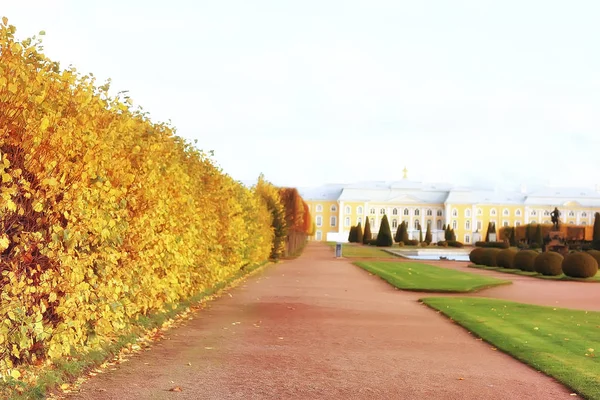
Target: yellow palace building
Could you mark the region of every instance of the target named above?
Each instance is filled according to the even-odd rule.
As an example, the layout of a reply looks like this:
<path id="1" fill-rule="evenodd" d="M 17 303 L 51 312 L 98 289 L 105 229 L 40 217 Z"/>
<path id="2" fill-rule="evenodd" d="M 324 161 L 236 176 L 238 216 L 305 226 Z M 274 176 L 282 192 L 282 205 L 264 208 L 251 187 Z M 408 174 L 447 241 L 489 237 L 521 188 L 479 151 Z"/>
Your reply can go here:
<path id="1" fill-rule="evenodd" d="M 350 228 L 360 223 L 364 228 L 365 218 L 369 219 L 372 233 L 377 234 L 383 216 L 387 215 L 393 235 L 401 221 L 407 221 L 410 239 L 419 239 L 419 226 L 424 231 L 431 225 L 433 241 L 444 240 L 443 226 L 448 224 L 454 229 L 457 239 L 466 244 L 473 244 L 484 236 L 489 222 L 494 222 L 497 228 L 504 226 L 517 226 L 534 222 L 546 224 L 551 224 L 550 214 L 556 206 L 561 214 L 560 219 L 562 223 L 585 225 L 593 224 L 594 212 L 600 212 L 600 188 L 561 188 L 553 187 L 537 188 L 529 191 L 524 186 L 518 191 L 506 191 L 457 187 L 447 184 L 425 183 L 406 179 L 406 169 L 404 179 L 396 182 L 366 182 L 354 184 L 333 184 L 300 190 L 302 196 L 308 204 L 316 226 L 315 235 L 309 239 L 317 241 L 347 241 Z"/>

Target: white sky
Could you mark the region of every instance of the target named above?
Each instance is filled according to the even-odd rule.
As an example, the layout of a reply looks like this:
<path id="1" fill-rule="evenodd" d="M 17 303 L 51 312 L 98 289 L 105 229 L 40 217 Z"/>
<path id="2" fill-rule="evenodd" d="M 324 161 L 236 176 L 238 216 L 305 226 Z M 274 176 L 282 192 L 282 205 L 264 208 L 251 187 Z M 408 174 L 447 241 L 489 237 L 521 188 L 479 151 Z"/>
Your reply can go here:
<path id="1" fill-rule="evenodd" d="M 304 186 L 371 180 L 399 180 L 406 164 L 411 179 L 456 183 L 518 186 L 521 182 L 571 186 L 600 184 L 600 22 L 600 1 L 517 0 L 390 1 L 180 0 L 0 0 L 0 14 L 8 17 L 22 39 L 45 29 L 45 53 L 65 67 L 72 63 L 82 73 L 92 72 L 101 82 L 112 77 L 114 91 L 129 90 L 134 103 L 143 107 L 155 121 L 171 121 L 180 136 L 197 140 L 201 149 L 214 150 L 217 163 L 237 180 L 254 180 L 262 171 L 270 181 L 280 185 Z"/>

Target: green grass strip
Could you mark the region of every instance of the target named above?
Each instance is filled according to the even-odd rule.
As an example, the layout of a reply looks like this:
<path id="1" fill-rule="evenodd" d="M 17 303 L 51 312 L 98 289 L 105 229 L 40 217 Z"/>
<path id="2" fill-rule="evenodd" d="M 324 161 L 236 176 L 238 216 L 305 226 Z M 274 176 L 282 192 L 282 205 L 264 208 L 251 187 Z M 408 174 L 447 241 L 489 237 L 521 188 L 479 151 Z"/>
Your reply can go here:
<path id="1" fill-rule="evenodd" d="M 576 392 L 589 399 L 600 399 L 600 312 L 595 312 L 530 305 L 500 300 L 481 298 L 434 297 L 422 299 L 423 303 L 439 311 L 497 348 L 540 371 L 556 379 Z"/>
<path id="2" fill-rule="evenodd" d="M 576 278 L 567 276 L 563 274 L 556 276 L 545 276 L 539 273 L 530 271 L 523 271 L 519 269 L 509 269 L 501 267 L 493 267 L 482 265 L 471 264 L 467 267 L 494 271 L 517 275 L 528 276 L 540 279 L 552 280 L 573 281 L 590 282 L 595 283 L 600 282 L 600 273 L 597 273 L 594 277 L 586 278 Z"/>
<path id="3" fill-rule="evenodd" d="M 486 288 L 511 283 L 510 281 L 493 278 L 420 263 L 412 262 L 393 262 L 371 261 L 361 261 L 354 264 L 382 278 L 394 286 L 403 290 L 407 290 L 429 292 L 449 292 L 453 293 L 472 292 Z"/>

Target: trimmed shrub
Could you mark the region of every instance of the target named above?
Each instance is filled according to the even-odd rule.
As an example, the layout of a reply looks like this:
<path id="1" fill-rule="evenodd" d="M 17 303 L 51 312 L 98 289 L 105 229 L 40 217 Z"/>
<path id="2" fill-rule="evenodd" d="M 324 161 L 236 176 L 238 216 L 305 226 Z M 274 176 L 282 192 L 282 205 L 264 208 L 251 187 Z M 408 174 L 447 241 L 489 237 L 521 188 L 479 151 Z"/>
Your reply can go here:
<path id="1" fill-rule="evenodd" d="M 530 244 L 529 248 L 532 249 L 540 249 L 541 247 L 540 243 L 534 242 Z"/>
<path id="2" fill-rule="evenodd" d="M 372 235 L 370 226 L 370 222 L 368 217 L 365 217 L 365 225 L 363 233 L 363 244 L 370 244 L 370 242 L 372 239 Z"/>
<path id="3" fill-rule="evenodd" d="M 488 242 L 479 241 L 475 243 L 476 248 L 477 247 L 488 248 L 494 248 L 505 249 L 509 248 L 509 243 L 504 241 Z"/>
<path id="4" fill-rule="evenodd" d="M 481 260 L 481 264 L 487 266 L 493 267 L 497 266 L 497 256 L 501 250 L 496 248 L 486 248 L 482 254 Z"/>
<path id="5" fill-rule="evenodd" d="M 518 251 L 514 258 L 513 262 L 514 268 L 519 269 L 523 271 L 528 271 L 533 272 L 535 271 L 534 267 L 535 259 L 539 256 L 538 252 L 531 250 L 522 250 Z"/>
<path id="6" fill-rule="evenodd" d="M 587 251 L 588 254 L 595 258 L 600 268 L 600 251 L 592 249 Z"/>
<path id="7" fill-rule="evenodd" d="M 422 242 L 418 245 L 421 247 L 428 247 L 428 243 L 426 242 Z"/>
<path id="8" fill-rule="evenodd" d="M 399 247 L 404 247 L 404 242 L 399 242 L 397 243 Z"/>
<path id="9" fill-rule="evenodd" d="M 562 263 L 562 272 L 569 277 L 588 278 L 596 275 L 598 271 L 598 263 L 593 256 L 585 252 L 567 254 Z"/>
<path id="10" fill-rule="evenodd" d="M 348 240 L 349 243 L 353 243 L 357 242 L 357 230 L 356 226 L 352 226 L 349 233 Z"/>
<path id="11" fill-rule="evenodd" d="M 550 251 L 539 254 L 536 258 L 534 262 L 534 270 L 537 272 L 547 276 L 557 276 L 562 274 L 562 265 L 564 257 L 560 253 Z"/>
<path id="12" fill-rule="evenodd" d="M 388 220 L 387 215 L 384 215 L 382 219 L 379 231 L 377 237 L 376 242 L 377 240 L 377 246 L 382 247 L 388 247 L 393 245 L 393 240 Z"/>
<path id="13" fill-rule="evenodd" d="M 425 241 L 428 245 L 429 244 L 432 242 L 432 238 L 431 225 L 432 224 L 428 223 L 425 237 Z"/>
<path id="14" fill-rule="evenodd" d="M 377 239 L 370 239 L 368 242 L 368 244 L 372 246 L 376 246 L 377 244 Z"/>
<path id="15" fill-rule="evenodd" d="M 514 268 L 514 260 L 515 256 L 517 253 L 517 251 L 513 249 L 503 249 L 498 253 L 497 258 L 497 266 L 510 269 Z"/>
<path id="16" fill-rule="evenodd" d="M 455 240 L 454 240 L 446 242 L 448 243 L 446 244 L 451 247 L 460 248 L 464 247 L 463 243 L 460 242 Z"/>
<path id="17" fill-rule="evenodd" d="M 482 256 L 486 249 L 478 247 L 477 247 L 470 252 L 469 257 L 470 260 L 473 264 L 480 265 L 482 264 Z"/>
<path id="18" fill-rule="evenodd" d="M 356 227 L 356 243 L 363 243 L 363 233 L 361 224 L 360 221 Z"/>
<path id="19" fill-rule="evenodd" d="M 406 241 L 406 244 L 410 246 L 415 246 L 419 244 L 419 241 L 417 240 L 410 240 Z"/>
<path id="20" fill-rule="evenodd" d="M 438 246 L 446 248 L 447 246 L 448 248 L 448 242 L 446 241 L 439 241 L 437 244 Z"/>

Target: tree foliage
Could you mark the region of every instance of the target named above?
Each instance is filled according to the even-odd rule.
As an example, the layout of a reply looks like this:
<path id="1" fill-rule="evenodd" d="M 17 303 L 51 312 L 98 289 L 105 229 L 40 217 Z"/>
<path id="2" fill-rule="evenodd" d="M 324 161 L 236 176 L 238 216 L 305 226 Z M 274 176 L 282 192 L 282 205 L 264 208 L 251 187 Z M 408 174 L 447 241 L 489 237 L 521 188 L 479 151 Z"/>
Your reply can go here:
<path id="1" fill-rule="evenodd" d="M 369 219 L 368 217 L 365 217 L 365 226 L 363 234 L 363 239 L 362 243 L 365 244 L 369 244 L 369 243 L 372 238 Z"/>
<path id="2" fill-rule="evenodd" d="M 384 247 L 392 246 L 393 240 L 388 220 L 387 215 L 384 215 L 381 222 L 377 237 L 377 246 Z"/>

